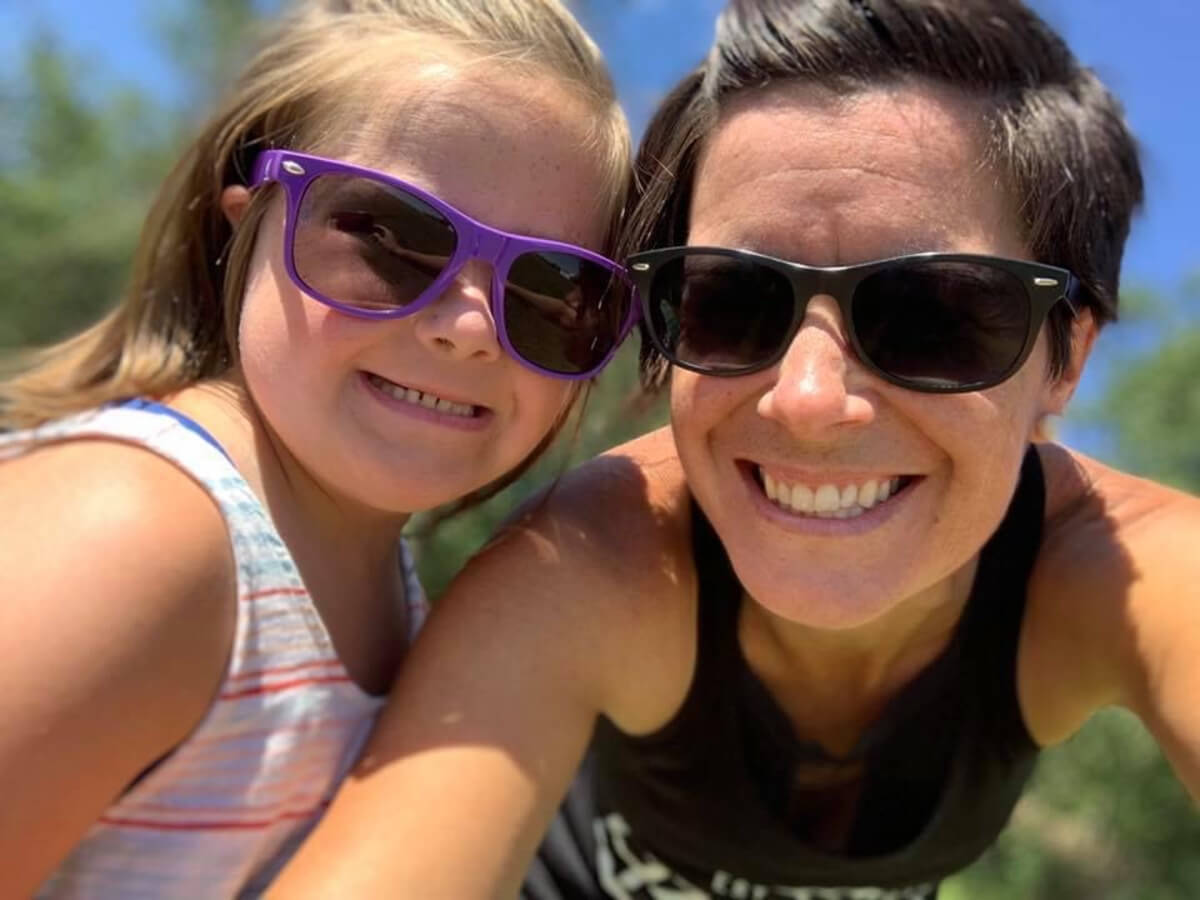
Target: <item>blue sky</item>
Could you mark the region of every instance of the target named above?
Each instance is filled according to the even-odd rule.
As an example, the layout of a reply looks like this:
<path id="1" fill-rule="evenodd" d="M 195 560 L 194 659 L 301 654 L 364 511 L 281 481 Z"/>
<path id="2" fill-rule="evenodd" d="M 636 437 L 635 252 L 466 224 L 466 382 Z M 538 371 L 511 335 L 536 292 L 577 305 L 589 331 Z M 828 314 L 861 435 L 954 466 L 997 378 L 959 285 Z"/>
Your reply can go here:
<path id="1" fill-rule="evenodd" d="M 1126 255 L 1125 284 L 1150 286 L 1178 298 L 1183 278 L 1200 269 L 1200 174 L 1200 107 L 1194 85 L 1200 81 L 1200 3 L 1189 0 L 1036 0 L 1031 4 L 1064 35 L 1081 60 L 1094 68 L 1124 102 L 1129 122 L 1142 143 L 1147 184 L 1147 208 L 1136 224 Z M 10 71 L 22 42 L 39 26 L 48 29 L 85 60 L 96 83 L 135 82 L 170 98 L 172 68 L 159 52 L 151 24 L 167 0 L 0 0 L 0 58 Z M 636 127 L 640 127 L 659 96 L 701 56 L 709 41 L 720 0 L 593 0 L 586 22 L 610 60 L 620 93 Z M 1128 335 L 1119 326 L 1104 337 L 1098 350 L 1100 361 Z M 1106 367 L 1093 367 L 1081 393 L 1093 397 Z"/>

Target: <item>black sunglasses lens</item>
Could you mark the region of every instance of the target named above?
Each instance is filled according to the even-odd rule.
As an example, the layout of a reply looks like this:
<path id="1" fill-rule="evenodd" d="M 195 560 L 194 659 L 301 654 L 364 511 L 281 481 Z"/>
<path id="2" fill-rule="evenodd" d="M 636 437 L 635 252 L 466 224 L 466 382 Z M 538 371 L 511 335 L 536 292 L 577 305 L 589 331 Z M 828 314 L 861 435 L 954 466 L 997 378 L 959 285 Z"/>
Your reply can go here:
<path id="1" fill-rule="evenodd" d="M 672 361 L 701 368 L 715 374 L 754 370 L 776 356 L 789 337 L 795 308 L 790 284 L 784 276 L 758 262 L 728 255 L 698 252 L 684 254 L 657 267 L 650 282 L 647 325 Z"/>
<path id="2" fill-rule="evenodd" d="M 604 362 L 620 340 L 630 311 L 631 291 L 628 282 L 608 266 L 566 252 L 528 252 L 517 257 L 509 268 L 503 301 L 504 327 L 512 350 L 527 361 L 551 374 L 578 375 L 593 371 Z"/>
<path id="3" fill-rule="evenodd" d="M 1023 349 L 1031 317 L 1030 297 L 1019 277 L 1005 270 L 979 262 L 936 260 L 901 261 L 864 278 L 855 289 L 852 308 L 853 327 L 863 353 L 874 366 L 910 384 L 914 389 L 944 390 L 995 383 L 1009 371 Z"/>
<path id="4" fill-rule="evenodd" d="M 455 249 L 457 237 L 451 221 L 424 201 L 398 188 L 366 178 L 346 175 L 322 175 L 313 180 L 302 198 L 293 241 L 293 261 L 297 276 L 309 289 L 337 305 L 364 311 L 389 311 L 405 307 L 419 297 L 443 271 Z"/>

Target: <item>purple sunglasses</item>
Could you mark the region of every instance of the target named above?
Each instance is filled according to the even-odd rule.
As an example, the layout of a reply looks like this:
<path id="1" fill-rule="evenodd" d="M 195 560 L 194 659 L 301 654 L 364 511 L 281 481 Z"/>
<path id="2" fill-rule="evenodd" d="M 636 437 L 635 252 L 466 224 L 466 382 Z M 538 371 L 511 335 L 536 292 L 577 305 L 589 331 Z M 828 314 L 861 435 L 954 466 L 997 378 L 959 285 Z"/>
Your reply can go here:
<path id="1" fill-rule="evenodd" d="M 264 151 L 256 160 L 251 187 L 273 180 L 282 184 L 288 196 L 283 253 L 289 278 L 306 294 L 341 313 L 368 319 L 391 319 L 411 315 L 437 300 L 469 260 L 480 259 L 492 265 L 491 310 L 500 344 L 513 358 L 537 373 L 570 380 L 591 378 L 609 361 L 635 321 L 637 310 L 625 269 L 613 261 L 579 246 L 509 233 L 478 222 L 432 194 L 381 172 L 329 159 L 282 150 Z"/>

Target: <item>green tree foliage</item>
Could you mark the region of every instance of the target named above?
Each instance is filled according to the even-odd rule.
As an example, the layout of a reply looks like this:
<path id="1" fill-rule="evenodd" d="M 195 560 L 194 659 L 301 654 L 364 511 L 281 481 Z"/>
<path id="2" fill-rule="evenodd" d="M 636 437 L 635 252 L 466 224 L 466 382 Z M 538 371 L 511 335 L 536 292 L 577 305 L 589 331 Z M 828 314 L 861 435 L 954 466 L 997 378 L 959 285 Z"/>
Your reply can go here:
<path id="1" fill-rule="evenodd" d="M 21 84 L 8 86 L 0 113 L 0 126 L 8 137 L 7 150 L 0 159 L 0 348 L 44 343 L 77 329 L 114 300 L 127 271 L 130 253 L 149 199 L 166 166 L 171 140 L 163 133 L 161 113 L 142 94 L 121 89 L 98 101 L 89 100 L 82 89 L 90 73 L 82 63 L 67 56 L 48 36 L 40 36 L 27 51 Z"/>
<path id="2" fill-rule="evenodd" d="M 1200 276 L 1199 272 L 1184 283 L 1177 309 L 1186 311 L 1184 328 L 1171 323 L 1170 313 L 1164 313 L 1162 302 L 1148 304 L 1146 315 L 1154 320 L 1164 337 L 1153 349 L 1122 364 L 1100 409 L 1100 419 L 1113 423 L 1117 457 L 1129 468 L 1194 493 L 1200 493 L 1200 323 Z"/>
<path id="3" fill-rule="evenodd" d="M 0 156 L 0 350 L 49 343 L 96 319 L 119 298 L 144 215 L 192 122 L 193 110 L 208 106 L 243 53 L 266 4 L 252 0 L 195 0 L 160 12 L 157 24 L 175 66 L 180 88 L 173 103 L 150 96 L 144 89 L 119 85 L 94 96 L 90 86 L 107 82 L 107 74 L 68 54 L 47 34 L 36 36 L 27 49 L 19 74 L 0 91 L 0 127 L 7 138 Z"/>
<path id="4" fill-rule="evenodd" d="M 157 30 L 176 67 L 185 101 L 190 106 L 205 107 L 213 96 L 223 90 L 241 65 L 247 47 L 253 43 L 266 16 L 279 8 L 279 0 L 189 0 L 183 8 L 169 7 L 159 12 L 156 20 Z"/>

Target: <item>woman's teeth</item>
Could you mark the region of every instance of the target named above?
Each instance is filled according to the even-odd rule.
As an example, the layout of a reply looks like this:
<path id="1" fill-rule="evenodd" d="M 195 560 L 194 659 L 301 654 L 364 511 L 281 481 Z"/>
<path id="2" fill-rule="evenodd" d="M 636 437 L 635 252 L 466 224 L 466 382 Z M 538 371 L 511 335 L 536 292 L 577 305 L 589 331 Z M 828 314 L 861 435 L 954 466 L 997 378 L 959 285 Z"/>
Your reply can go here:
<path id="1" fill-rule="evenodd" d="M 476 409 L 473 405 L 457 403 L 440 398 L 435 395 L 399 385 L 373 374 L 368 374 L 368 379 L 373 386 L 394 399 L 452 415 L 472 418 L 476 413 Z"/>
<path id="2" fill-rule="evenodd" d="M 792 485 L 776 479 L 760 468 L 759 472 L 768 498 L 778 506 L 792 513 L 822 518 L 849 518 L 858 516 L 877 505 L 882 503 L 899 490 L 901 483 L 900 476 L 884 479 L 873 479 L 860 483 L 841 486 L 829 483 L 812 486 L 801 484 Z"/>

